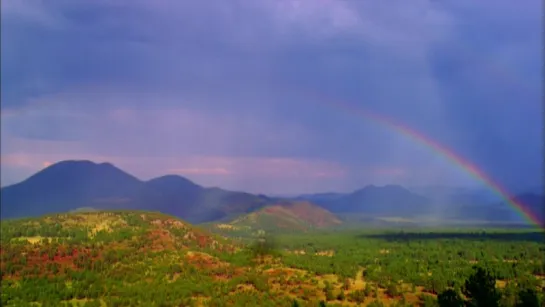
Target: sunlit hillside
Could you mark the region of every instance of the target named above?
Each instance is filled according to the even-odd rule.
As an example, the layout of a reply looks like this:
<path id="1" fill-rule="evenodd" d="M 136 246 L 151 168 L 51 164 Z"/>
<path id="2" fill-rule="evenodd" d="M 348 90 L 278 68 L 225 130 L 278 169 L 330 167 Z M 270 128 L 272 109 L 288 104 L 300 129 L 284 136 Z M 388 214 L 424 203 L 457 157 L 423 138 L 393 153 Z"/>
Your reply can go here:
<path id="1" fill-rule="evenodd" d="M 510 232 L 429 232 L 417 233 L 403 232 L 357 231 L 329 233 L 315 230 L 306 233 L 259 237 L 244 243 L 215 235 L 168 215 L 141 211 L 71 213 L 5 221 L 1 223 L 2 306 L 263 306 L 324 306 L 355 306 L 361 304 L 372 306 L 435 306 L 439 294 L 450 289 L 465 290 L 464 281 L 473 271 L 475 264 L 493 271 L 502 302 L 516 301 L 519 289 L 544 290 L 545 265 L 542 256 L 545 249 L 540 233 L 526 231 Z"/>

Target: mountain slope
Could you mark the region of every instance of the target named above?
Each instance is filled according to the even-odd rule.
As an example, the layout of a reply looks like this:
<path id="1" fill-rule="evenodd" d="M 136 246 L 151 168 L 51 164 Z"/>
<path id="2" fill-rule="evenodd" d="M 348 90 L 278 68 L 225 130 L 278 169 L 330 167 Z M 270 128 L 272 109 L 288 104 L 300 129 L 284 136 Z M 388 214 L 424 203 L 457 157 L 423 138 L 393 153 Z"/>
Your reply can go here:
<path id="1" fill-rule="evenodd" d="M 40 215 L 50 213 L 71 211 L 83 207 L 99 209 L 137 209 L 159 211 L 185 219 L 193 223 L 197 223 L 214 220 L 252 211 L 265 205 L 269 199 L 263 196 L 256 196 L 248 193 L 227 191 L 217 188 L 204 188 L 181 176 L 171 175 L 164 176 L 144 182 L 108 163 L 97 164 L 90 161 L 63 161 L 46 168 L 20 183 L 3 188 L 0 193 L 2 206 L 1 210 L 2 218 L 8 218 Z"/>
<path id="2" fill-rule="evenodd" d="M 3 218 L 9 217 L 32 216 L 55 212 L 63 212 L 86 206 L 100 208 L 111 206 L 115 208 L 134 207 L 132 200 L 145 188 L 141 181 L 108 163 L 97 164 L 90 161 L 63 161 L 50 166 L 40 171 L 22 182 L 1 189 L 1 213 Z"/>
<path id="3" fill-rule="evenodd" d="M 405 216 L 422 213 L 428 210 L 430 203 L 429 199 L 411 192 L 403 187 L 396 185 L 388 185 L 381 187 L 371 185 L 365 187 L 350 194 L 339 197 L 330 201 L 324 201 L 318 202 L 321 206 L 329 210 L 334 213 L 363 213 L 373 215 L 393 215 L 397 216 L 401 215 Z"/>
<path id="4" fill-rule="evenodd" d="M 328 193 L 303 194 L 293 198 L 293 199 L 298 200 L 305 200 L 316 203 L 325 203 L 337 200 L 344 196 L 348 194 L 330 192 Z"/>
<path id="5" fill-rule="evenodd" d="M 256 211 L 235 219 L 227 224 L 237 228 L 262 229 L 267 231 L 286 230 L 300 230 L 304 231 L 312 229 L 317 229 L 330 227 L 339 225 L 343 222 L 332 213 L 322 208 L 307 201 L 281 201 L 269 205 Z M 225 224 L 219 226 L 225 228 Z"/>
<path id="6" fill-rule="evenodd" d="M 370 185 L 347 195 L 327 194 L 303 195 L 308 199 L 314 199 L 314 203 L 338 215 L 344 220 L 356 221 L 360 223 L 372 224 L 373 217 L 393 217 L 410 219 L 414 222 L 421 218 L 437 218 L 445 220 L 511 223 L 524 223 L 519 214 L 504 201 L 498 201 L 498 196 L 491 192 L 481 189 L 454 188 L 437 186 L 433 186 L 408 189 L 397 185 L 388 185 L 381 187 Z M 515 197 L 515 201 L 521 204 L 535 217 L 544 223 L 545 219 L 545 197 L 535 193 L 524 193 Z M 412 191 L 419 191 L 419 194 Z"/>

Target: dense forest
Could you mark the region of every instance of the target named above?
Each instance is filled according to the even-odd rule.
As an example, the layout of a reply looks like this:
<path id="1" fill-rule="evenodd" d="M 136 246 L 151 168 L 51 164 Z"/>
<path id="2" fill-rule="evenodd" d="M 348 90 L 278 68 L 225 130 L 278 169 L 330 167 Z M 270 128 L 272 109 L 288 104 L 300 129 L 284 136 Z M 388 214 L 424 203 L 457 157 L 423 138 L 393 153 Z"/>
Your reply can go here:
<path id="1" fill-rule="evenodd" d="M 2 221 L 1 226 L 1 306 L 345 306 L 543 306 L 545 285 L 545 246 L 542 233 L 529 231 L 485 230 L 401 232 L 341 231 L 254 237 L 249 240 L 233 240 L 214 234 L 169 216 L 158 213 L 128 212 L 99 212 L 52 215 L 39 218 Z"/>

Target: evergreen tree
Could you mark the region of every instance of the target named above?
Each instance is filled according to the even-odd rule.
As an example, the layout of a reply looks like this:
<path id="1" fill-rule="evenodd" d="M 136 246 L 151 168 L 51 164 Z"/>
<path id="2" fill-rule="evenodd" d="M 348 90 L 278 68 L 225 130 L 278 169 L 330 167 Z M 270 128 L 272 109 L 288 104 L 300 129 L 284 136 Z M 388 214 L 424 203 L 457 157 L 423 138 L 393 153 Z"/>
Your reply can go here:
<path id="1" fill-rule="evenodd" d="M 479 307 L 499 307 L 499 303 L 501 295 L 496 288 L 496 280 L 494 276 L 492 276 L 490 272 L 483 268 L 479 267 L 475 268 L 475 272 L 466 281 L 462 290 L 463 294 L 468 298 L 468 306 Z"/>
<path id="2" fill-rule="evenodd" d="M 532 289 L 527 289 L 520 291 L 518 297 L 519 297 L 519 301 L 516 306 L 517 307 L 538 307 L 540 306 L 538 297 L 536 291 Z"/>
<path id="3" fill-rule="evenodd" d="M 442 307 L 463 307 L 464 305 L 464 301 L 457 292 L 452 289 L 448 289 L 439 294 L 437 300 L 439 306 Z"/>

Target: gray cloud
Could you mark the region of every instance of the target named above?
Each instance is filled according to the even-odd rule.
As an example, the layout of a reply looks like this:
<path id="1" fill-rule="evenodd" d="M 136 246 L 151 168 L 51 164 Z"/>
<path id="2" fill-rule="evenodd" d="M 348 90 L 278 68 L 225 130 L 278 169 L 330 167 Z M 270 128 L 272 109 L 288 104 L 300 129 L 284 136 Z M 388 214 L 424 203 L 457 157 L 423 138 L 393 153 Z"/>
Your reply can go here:
<path id="1" fill-rule="evenodd" d="M 42 142 L 71 142 L 71 155 L 119 159 L 125 157 L 157 164 L 157 157 L 176 157 L 183 160 L 195 155 L 261 159 L 280 158 L 334 163 L 346 170 L 341 177 L 300 180 L 296 175 L 292 181 L 257 174 L 199 175 L 203 181 L 238 188 L 281 190 L 350 189 L 372 182 L 428 182 L 440 180 L 455 184 L 473 184 L 470 177 L 423 145 L 351 111 L 362 107 L 389 116 L 443 143 L 506 184 L 517 189 L 538 182 L 542 154 L 540 142 L 542 120 L 538 101 L 541 95 L 540 3 L 530 1 L 521 6 L 507 1 L 304 1 L 287 0 L 279 1 L 60 1 L 50 2 L 5 0 L 2 5 L 2 155 L 34 154 L 26 165 L 41 165 L 46 150 Z M 223 166 L 161 164 L 143 171 L 142 163 L 133 163 L 128 170 L 150 177 L 168 169 L 219 169 Z M 2 164 L 11 181 L 28 174 L 33 167 Z M 399 171 L 371 172 L 379 168 Z M 64 157 L 63 148 L 59 148 L 56 155 Z M 344 101 L 350 108 L 342 107 L 337 101 Z"/>

